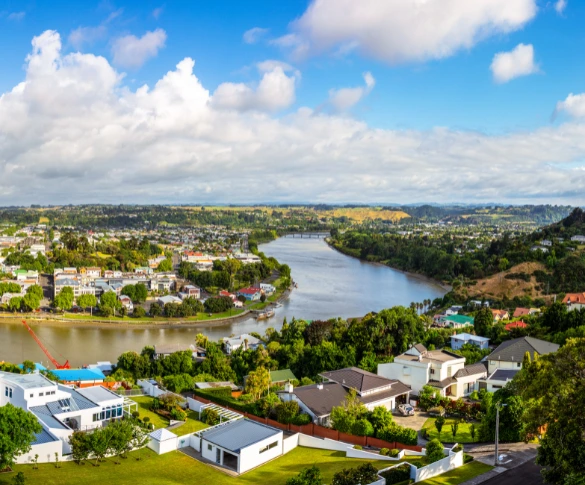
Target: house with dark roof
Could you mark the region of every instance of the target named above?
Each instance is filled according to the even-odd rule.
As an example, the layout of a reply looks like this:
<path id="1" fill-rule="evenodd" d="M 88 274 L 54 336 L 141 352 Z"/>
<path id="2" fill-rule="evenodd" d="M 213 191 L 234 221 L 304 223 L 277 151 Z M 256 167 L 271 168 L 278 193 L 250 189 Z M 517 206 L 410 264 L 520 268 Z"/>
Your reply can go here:
<path id="1" fill-rule="evenodd" d="M 501 344 L 487 357 L 488 365 L 488 372 L 491 374 L 498 369 L 518 370 L 521 369 L 524 356 L 528 352 L 533 360 L 537 356 L 545 355 L 558 350 L 560 345 L 531 337 L 522 337 L 515 339 L 506 341 Z"/>
<path id="2" fill-rule="evenodd" d="M 248 419 L 235 419 L 198 432 L 195 436 L 194 448 L 199 451 L 204 459 L 240 474 L 246 472 L 282 455 L 283 451 L 283 431 Z"/>
<path id="3" fill-rule="evenodd" d="M 395 379 L 389 379 L 357 368 L 353 367 L 333 371 L 325 372 L 319 375 L 324 378 L 324 382 L 295 388 L 289 382 L 285 386 L 285 390 L 278 393 L 280 398 L 284 401 L 295 400 L 302 410 L 311 417 L 316 424 L 329 426 L 329 418 L 333 408 L 342 405 L 345 401 L 351 389 L 355 390 L 357 397 L 368 409 L 372 410 L 376 407 L 380 406 L 393 410 L 398 404 L 407 402 L 411 390 L 410 387 Z"/>
<path id="4" fill-rule="evenodd" d="M 412 388 L 412 392 L 418 395 L 424 386 L 429 385 L 440 390 L 440 394 L 455 399 L 466 396 L 478 388 L 477 381 L 488 373 L 484 364 L 478 365 L 465 366 L 465 358 L 452 352 L 444 350 L 428 350 L 421 344 L 417 344 L 403 354 L 396 356 L 393 363 L 378 364 L 378 375 L 391 379 L 399 380 Z"/>
<path id="5" fill-rule="evenodd" d="M 520 369 L 497 369 L 489 375 L 483 378 L 478 381 L 479 389 L 484 389 L 490 392 L 495 392 L 499 389 L 503 388 L 507 383 L 513 379 Z"/>

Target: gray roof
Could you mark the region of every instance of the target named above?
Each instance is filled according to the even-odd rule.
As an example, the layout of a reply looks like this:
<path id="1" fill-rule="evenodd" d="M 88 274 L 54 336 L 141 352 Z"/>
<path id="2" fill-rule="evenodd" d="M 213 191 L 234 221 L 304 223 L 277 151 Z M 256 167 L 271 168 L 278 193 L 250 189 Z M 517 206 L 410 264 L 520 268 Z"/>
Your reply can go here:
<path id="1" fill-rule="evenodd" d="M 356 389 L 359 392 L 365 392 L 394 384 L 398 381 L 385 378 L 376 374 L 353 367 L 339 370 L 320 373 L 320 375 L 328 379 L 343 385 L 344 387 Z"/>
<path id="2" fill-rule="evenodd" d="M 427 349 L 424 345 L 419 343 L 420 344 L 416 344 L 413 346 L 419 353 L 423 354 L 422 353 L 427 351 Z"/>
<path id="3" fill-rule="evenodd" d="M 456 382 L 456 379 L 453 377 L 447 377 L 441 381 L 429 380 L 428 384 L 433 387 L 439 388 L 442 389 Z"/>
<path id="4" fill-rule="evenodd" d="M 343 404 L 348 394 L 348 389 L 339 383 L 331 381 L 322 383 L 322 389 L 319 389 L 318 384 L 303 386 L 294 389 L 293 392 L 302 403 L 306 405 L 316 417 L 322 417 L 330 415 L 333 407 L 339 406 Z M 368 404 L 387 399 L 410 392 L 410 387 L 399 381 L 392 381 L 393 383 L 391 388 L 387 390 L 370 394 L 363 396 L 357 395 L 358 399 L 365 404 Z"/>
<path id="5" fill-rule="evenodd" d="M 40 420 L 47 426 L 50 428 L 64 429 L 68 429 L 68 427 L 62 423 L 62 422 L 55 418 L 47 406 L 36 406 L 30 408 L 30 411 Z"/>
<path id="6" fill-rule="evenodd" d="M 160 442 L 165 441 L 172 439 L 176 439 L 177 437 L 178 436 L 165 428 L 160 428 L 160 429 L 153 431 L 149 436 L 154 439 Z"/>
<path id="7" fill-rule="evenodd" d="M 122 401 L 123 397 L 113 392 L 102 386 L 93 386 L 91 387 L 81 388 L 76 390 L 76 392 L 94 403 L 99 404 L 103 402 L 111 401 L 116 399 Z"/>
<path id="8" fill-rule="evenodd" d="M 487 380 L 492 380 L 501 381 L 505 382 L 514 378 L 514 376 L 518 373 L 520 369 L 498 369 L 491 374 L 491 375 L 487 377 Z"/>
<path id="9" fill-rule="evenodd" d="M 220 447 L 232 452 L 239 453 L 242 449 L 250 446 L 265 439 L 282 434 L 282 431 L 257 422 L 246 419 L 238 419 L 227 424 L 200 432 L 201 437 L 205 440 Z"/>
<path id="10" fill-rule="evenodd" d="M 466 366 L 462 369 L 458 370 L 454 376 L 456 378 L 464 377 L 467 376 L 480 374 L 487 373 L 487 367 L 485 363 L 481 362 Z"/>
<path id="11" fill-rule="evenodd" d="M 35 434 L 35 439 L 32 445 L 36 445 L 48 443 L 56 441 L 58 441 L 58 439 L 54 437 L 44 429 L 40 432 L 41 433 Z"/>
<path id="12" fill-rule="evenodd" d="M 544 355 L 555 352 L 559 349 L 559 345 L 531 337 L 522 337 L 512 340 L 506 341 L 499 345 L 487 358 L 487 360 L 513 362 L 522 362 L 526 352 L 529 352 L 533 360 L 536 354 L 540 355 Z"/>
<path id="13" fill-rule="evenodd" d="M 55 386 L 55 383 L 46 378 L 44 375 L 37 373 L 24 374 L 20 374 L 5 372 L 0 372 L 0 377 L 18 386 L 23 389 L 31 389 L 45 387 L 50 387 Z"/>

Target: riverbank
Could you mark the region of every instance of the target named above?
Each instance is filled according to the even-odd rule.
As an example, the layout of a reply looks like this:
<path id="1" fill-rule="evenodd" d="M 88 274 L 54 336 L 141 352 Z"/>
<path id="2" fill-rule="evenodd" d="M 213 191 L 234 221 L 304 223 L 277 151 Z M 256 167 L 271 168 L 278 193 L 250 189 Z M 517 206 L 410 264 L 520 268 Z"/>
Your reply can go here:
<path id="1" fill-rule="evenodd" d="M 251 317 L 257 308 L 242 310 L 231 310 L 238 314 L 226 316 L 216 316 L 208 317 L 206 313 L 196 317 L 191 317 L 184 319 L 176 318 L 172 319 L 166 318 L 152 318 L 113 317 L 108 319 L 103 317 L 92 317 L 88 315 L 71 314 L 70 316 L 62 316 L 51 314 L 26 313 L 12 314 L 0 314 L 0 322 L 17 325 L 22 325 L 22 319 L 30 323 L 41 323 L 45 326 L 70 327 L 123 329 L 180 328 L 195 328 L 205 326 L 219 326 L 236 323 L 246 320 Z M 283 292 L 279 297 L 266 305 L 280 303 L 289 298 L 292 291 L 292 287 Z"/>
<path id="2" fill-rule="evenodd" d="M 378 265 L 390 268 L 396 271 L 414 278 L 416 278 L 439 287 L 446 292 L 452 291 L 452 286 L 446 283 L 427 276 L 422 274 L 403 270 L 382 262 L 370 261 L 357 256 L 344 248 L 336 246 L 332 243 L 330 238 L 325 238 L 326 244 L 332 249 L 340 253 L 345 255 L 373 265 Z"/>

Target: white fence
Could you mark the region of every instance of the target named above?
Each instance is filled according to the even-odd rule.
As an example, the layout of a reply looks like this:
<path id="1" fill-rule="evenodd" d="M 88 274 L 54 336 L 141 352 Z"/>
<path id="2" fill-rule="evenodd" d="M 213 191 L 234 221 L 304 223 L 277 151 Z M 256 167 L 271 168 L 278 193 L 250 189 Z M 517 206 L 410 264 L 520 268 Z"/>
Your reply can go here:
<path id="1" fill-rule="evenodd" d="M 443 459 L 421 468 L 417 469 L 414 478 L 416 482 L 422 481 L 447 472 L 454 469 L 462 466 L 464 462 L 463 451 L 455 452 L 450 449 L 444 449 L 449 455 Z"/>

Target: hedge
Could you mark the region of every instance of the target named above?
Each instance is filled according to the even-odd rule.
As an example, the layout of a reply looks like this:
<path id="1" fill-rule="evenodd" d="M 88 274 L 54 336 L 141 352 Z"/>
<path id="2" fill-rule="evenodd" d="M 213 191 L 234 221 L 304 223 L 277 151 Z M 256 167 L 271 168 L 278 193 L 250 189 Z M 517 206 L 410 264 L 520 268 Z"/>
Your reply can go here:
<path id="1" fill-rule="evenodd" d="M 398 442 L 402 444 L 409 445 L 417 445 L 418 440 L 417 431 L 413 429 L 400 426 L 396 424 L 391 424 L 388 428 L 378 431 L 377 438 L 390 442 Z"/>
<path id="2" fill-rule="evenodd" d="M 408 482 L 410 479 L 410 468 L 411 468 L 409 464 L 404 464 L 397 466 L 390 469 L 379 474 L 386 480 L 386 485 L 395 485 L 401 482 Z"/>
<path id="3" fill-rule="evenodd" d="M 247 403 L 242 403 L 231 397 L 231 390 L 230 393 L 229 398 L 221 395 L 221 393 L 218 395 L 209 392 L 210 390 L 195 389 L 193 392 L 196 395 L 202 397 L 211 401 L 217 404 L 229 407 L 238 411 L 245 412 L 252 412 L 252 406 Z M 216 388 L 215 391 L 222 389 L 223 388 Z"/>

